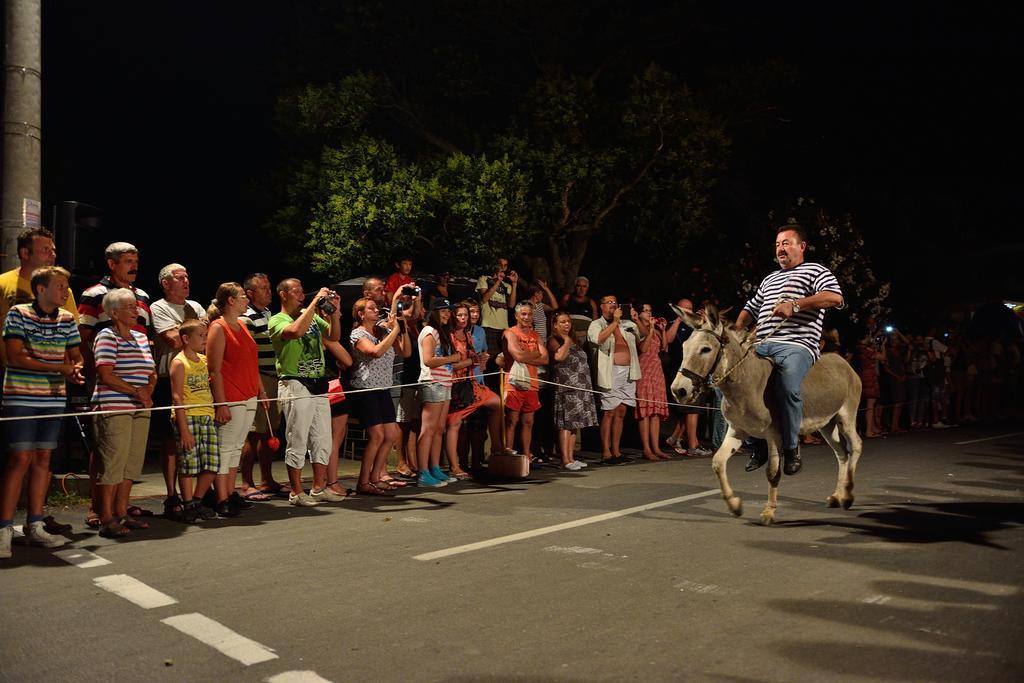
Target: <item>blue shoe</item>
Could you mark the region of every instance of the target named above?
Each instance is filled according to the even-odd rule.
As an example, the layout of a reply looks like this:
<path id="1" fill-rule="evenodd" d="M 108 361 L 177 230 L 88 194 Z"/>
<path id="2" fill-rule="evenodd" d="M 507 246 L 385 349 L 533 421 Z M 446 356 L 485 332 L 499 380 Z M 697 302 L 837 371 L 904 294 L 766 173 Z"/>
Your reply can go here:
<path id="1" fill-rule="evenodd" d="M 438 466 L 431 466 L 429 469 L 431 476 L 437 480 L 448 483 L 453 483 L 457 481 L 457 478 L 446 475 Z"/>
<path id="2" fill-rule="evenodd" d="M 442 487 L 447 485 L 447 480 L 439 480 L 432 476 L 427 472 L 420 472 L 417 477 L 417 485 L 420 487 Z"/>

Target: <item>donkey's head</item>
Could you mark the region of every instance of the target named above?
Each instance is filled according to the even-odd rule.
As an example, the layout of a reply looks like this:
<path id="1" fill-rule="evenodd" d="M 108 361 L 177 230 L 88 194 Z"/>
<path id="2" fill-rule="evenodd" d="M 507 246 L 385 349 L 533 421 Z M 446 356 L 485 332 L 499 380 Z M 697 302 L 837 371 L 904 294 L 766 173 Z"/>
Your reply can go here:
<path id="1" fill-rule="evenodd" d="M 739 352 L 745 339 L 744 335 L 732 330 L 714 305 L 705 305 L 701 315 L 697 315 L 672 305 L 674 311 L 693 332 L 683 345 L 683 360 L 670 389 L 678 402 L 685 404 L 694 403 L 706 388 L 713 373 L 724 368 L 724 360 L 731 347 Z"/>

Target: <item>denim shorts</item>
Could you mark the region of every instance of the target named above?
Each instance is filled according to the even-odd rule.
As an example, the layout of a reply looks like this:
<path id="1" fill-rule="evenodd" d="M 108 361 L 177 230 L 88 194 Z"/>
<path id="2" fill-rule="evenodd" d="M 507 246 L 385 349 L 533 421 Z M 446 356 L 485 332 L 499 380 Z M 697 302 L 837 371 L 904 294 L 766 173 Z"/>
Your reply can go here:
<path id="1" fill-rule="evenodd" d="M 47 418 L 48 415 L 56 415 L 65 412 L 65 408 L 38 408 L 8 405 L 3 408 L 3 417 L 23 417 L 32 416 L 36 419 L 26 419 L 10 421 L 5 424 L 9 452 L 19 452 L 41 450 L 52 450 L 56 448 L 59 441 L 62 424 L 62 418 Z"/>
<path id="2" fill-rule="evenodd" d="M 451 399 L 451 387 L 443 385 L 437 382 L 430 382 L 419 386 L 421 402 L 426 403 L 435 403 L 447 401 Z"/>

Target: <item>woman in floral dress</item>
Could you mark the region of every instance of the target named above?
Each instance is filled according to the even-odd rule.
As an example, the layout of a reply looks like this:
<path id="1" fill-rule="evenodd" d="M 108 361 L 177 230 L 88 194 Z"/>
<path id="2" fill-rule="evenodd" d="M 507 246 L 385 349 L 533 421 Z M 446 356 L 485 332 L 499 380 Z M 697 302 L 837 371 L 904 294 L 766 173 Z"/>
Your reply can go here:
<path id="1" fill-rule="evenodd" d="M 576 430 L 597 425 L 596 403 L 593 395 L 589 365 L 586 352 L 576 343 L 570 314 L 559 311 L 553 321 L 551 335 L 548 341 L 548 349 L 553 370 L 553 380 L 556 384 L 554 396 L 554 423 L 559 435 L 557 441 L 563 469 L 577 471 L 587 466 L 585 462 L 574 460 Z"/>
<path id="2" fill-rule="evenodd" d="M 659 443 L 661 421 L 668 418 L 669 412 L 665 401 L 666 393 L 665 380 L 659 353 L 667 351 L 667 340 L 665 334 L 666 322 L 662 319 L 653 319 L 652 305 L 644 303 L 641 307 L 637 321 L 643 339 L 639 346 L 639 361 L 641 372 L 641 378 L 637 385 L 637 401 L 635 416 L 638 422 L 644 458 L 651 461 L 671 459 L 669 455 L 661 451 Z"/>

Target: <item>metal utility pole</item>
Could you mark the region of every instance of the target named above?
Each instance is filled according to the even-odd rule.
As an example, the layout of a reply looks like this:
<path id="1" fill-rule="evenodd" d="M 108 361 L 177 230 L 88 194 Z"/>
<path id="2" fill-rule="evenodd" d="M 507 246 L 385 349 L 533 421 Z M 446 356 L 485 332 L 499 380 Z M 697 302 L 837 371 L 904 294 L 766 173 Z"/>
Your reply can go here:
<path id="1" fill-rule="evenodd" d="M 16 239 L 22 228 L 40 225 L 41 209 L 41 0 L 6 0 L 4 22 L 4 75 L 2 179 L 2 241 L 0 245 L 3 272 L 18 266 Z"/>

